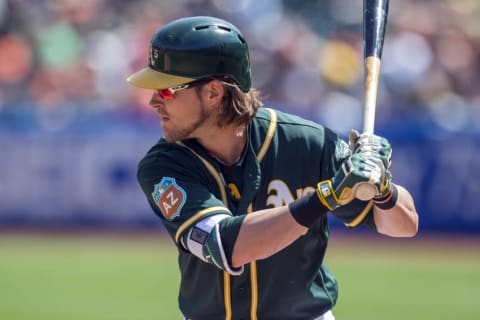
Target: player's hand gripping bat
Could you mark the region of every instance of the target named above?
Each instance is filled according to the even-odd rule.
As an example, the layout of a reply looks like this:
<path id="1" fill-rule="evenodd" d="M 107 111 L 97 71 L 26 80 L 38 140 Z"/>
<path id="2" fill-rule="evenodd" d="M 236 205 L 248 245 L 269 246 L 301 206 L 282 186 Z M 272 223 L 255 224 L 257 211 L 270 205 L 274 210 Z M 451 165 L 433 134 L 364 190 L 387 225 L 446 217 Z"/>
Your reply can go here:
<path id="1" fill-rule="evenodd" d="M 363 132 L 373 134 L 374 130 L 375 112 L 377 95 L 384 38 L 387 20 L 388 8 L 388 0 L 364 0 L 363 5 L 363 27 L 364 49 L 365 77 L 365 96 L 364 105 Z M 370 200 L 376 195 L 377 190 L 372 184 L 366 183 L 361 183 L 355 192 L 355 196 L 361 200 Z"/>

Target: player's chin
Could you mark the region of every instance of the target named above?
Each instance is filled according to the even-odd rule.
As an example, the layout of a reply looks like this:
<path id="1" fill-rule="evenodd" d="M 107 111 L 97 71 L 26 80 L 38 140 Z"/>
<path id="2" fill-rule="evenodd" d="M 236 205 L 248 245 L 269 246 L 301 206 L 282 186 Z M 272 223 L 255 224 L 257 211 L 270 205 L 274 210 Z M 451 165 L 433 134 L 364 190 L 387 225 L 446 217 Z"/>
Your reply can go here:
<path id="1" fill-rule="evenodd" d="M 171 132 L 172 130 L 173 129 L 169 120 L 165 120 L 161 119 L 160 124 L 161 127 L 164 132 Z"/>
<path id="2" fill-rule="evenodd" d="M 163 136 L 166 141 L 170 143 L 173 143 L 177 141 L 184 140 L 185 138 L 185 136 L 174 131 L 162 127 L 163 131 Z"/>
<path id="3" fill-rule="evenodd" d="M 172 143 L 176 141 L 175 137 L 168 133 L 168 131 L 163 130 L 163 137 L 167 142 Z"/>

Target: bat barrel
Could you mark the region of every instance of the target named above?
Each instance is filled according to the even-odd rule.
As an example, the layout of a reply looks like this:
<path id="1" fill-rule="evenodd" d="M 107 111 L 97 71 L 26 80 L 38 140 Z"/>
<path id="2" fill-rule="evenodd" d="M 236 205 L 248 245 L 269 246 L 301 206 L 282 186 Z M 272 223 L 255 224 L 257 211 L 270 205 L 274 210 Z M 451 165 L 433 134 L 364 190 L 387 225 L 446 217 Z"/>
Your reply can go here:
<path id="1" fill-rule="evenodd" d="M 363 10 L 364 14 L 364 22 L 363 26 L 364 38 L 364 57 L 376 56 L 381 60 L 382 53 L 388 13 L 388 0 L 364 0 L 364 6 Z"/>

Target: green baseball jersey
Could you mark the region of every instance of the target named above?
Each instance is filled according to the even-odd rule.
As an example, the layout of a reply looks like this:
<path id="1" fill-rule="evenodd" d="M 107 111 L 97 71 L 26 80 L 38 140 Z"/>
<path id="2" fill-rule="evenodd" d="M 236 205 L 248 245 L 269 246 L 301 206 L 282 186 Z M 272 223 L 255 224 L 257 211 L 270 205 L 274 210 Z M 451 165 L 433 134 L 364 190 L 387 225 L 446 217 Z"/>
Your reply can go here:
<path id="1" fill-rule="evenodd" d="M 168 143 L 162 139 L 150 149 L 138 166 L 138 180 L 152 209 L 159 216 L 178 249 L 181 280 L 179 295 L 179 307 L 186 318 L 195 320 L 286 319 L 301 319 L 310 320 L 331 309 L 336 303 L 338 289 L 336 279 L 323 262 L 328 240 L 329 230 L 326 214 L 322 217 L 302 236 L 290 245 L 269 258 L 252 262 L 240 268 L 232 268 L 231 263 L 231 253 L 244 217 L 252 211 L 281 206 L 313 192 L 319 181 L 332 178 L 345 158 L 351 154 L 348 145 L 332 131 L 315 123 L 290 114 L 261 107 L 248 127 L 248 144 L 242 158 L 232 166 L 226 166 L 210 155 L 194 139 L 175 143 Z M 352 228 L 364 222 L 374 228 L 371 202 L 354 201 L 336 210 L 332 214 Z"/>

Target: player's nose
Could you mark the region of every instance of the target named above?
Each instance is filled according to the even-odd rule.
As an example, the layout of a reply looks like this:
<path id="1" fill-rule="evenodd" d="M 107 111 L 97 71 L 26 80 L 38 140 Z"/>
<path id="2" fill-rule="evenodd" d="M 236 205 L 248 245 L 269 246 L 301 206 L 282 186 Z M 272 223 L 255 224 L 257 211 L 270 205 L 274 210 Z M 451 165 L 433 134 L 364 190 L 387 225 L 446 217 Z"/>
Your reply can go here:
<path id="1" fill-rule="evenodd" d="M 154 92 L 151 97 L 148 104 L 149 104 L 150 107 L 157 110 L 160 109 L 164 109 L 165 105 L 165 104 L 156 92 Z"/>

